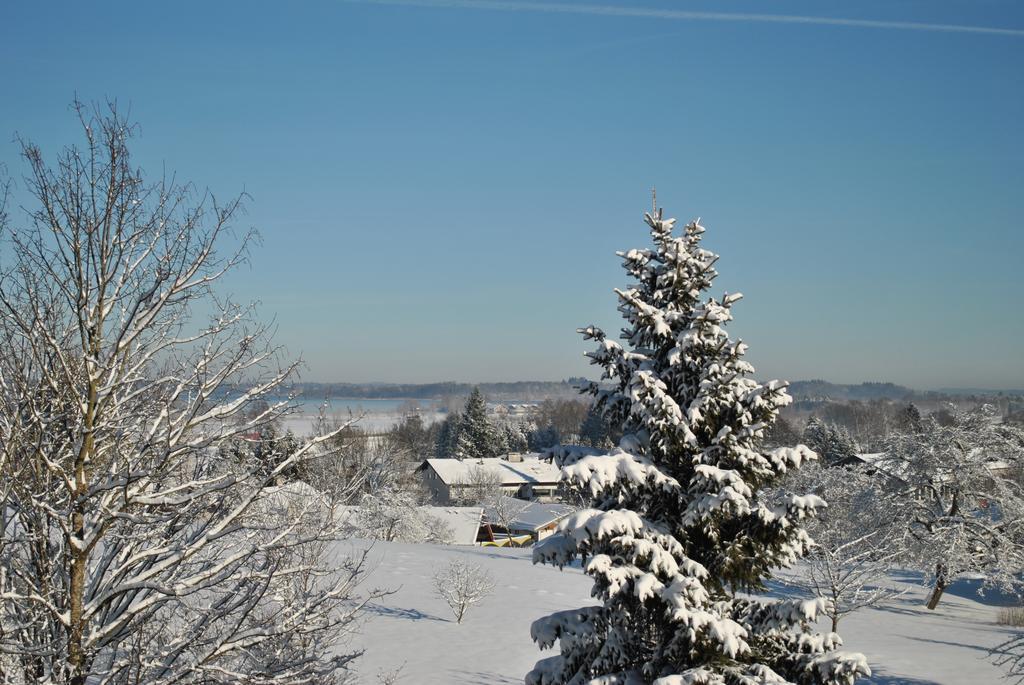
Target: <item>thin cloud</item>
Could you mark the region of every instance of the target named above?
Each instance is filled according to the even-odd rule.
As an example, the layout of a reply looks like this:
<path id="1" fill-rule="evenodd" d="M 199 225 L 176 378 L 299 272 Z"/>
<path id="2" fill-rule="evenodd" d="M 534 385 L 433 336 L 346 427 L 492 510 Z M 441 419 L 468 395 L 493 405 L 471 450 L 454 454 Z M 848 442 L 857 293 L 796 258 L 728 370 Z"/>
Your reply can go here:
<path id="1" fill-rule="evenodd" d="M 606 5 L 535 2 L 499 0 L 342 0 L 350 3 L 423 7 L 432 8 L 456 8 L 499 11 L 553 13 L 666 19 L 670 20 L 819 25 L 914 31 L 978 34 L 1024 37 L 1024 29 L 1018 29 L 968 25 L 824 17 L 814 16 L 693 11 Z"/>

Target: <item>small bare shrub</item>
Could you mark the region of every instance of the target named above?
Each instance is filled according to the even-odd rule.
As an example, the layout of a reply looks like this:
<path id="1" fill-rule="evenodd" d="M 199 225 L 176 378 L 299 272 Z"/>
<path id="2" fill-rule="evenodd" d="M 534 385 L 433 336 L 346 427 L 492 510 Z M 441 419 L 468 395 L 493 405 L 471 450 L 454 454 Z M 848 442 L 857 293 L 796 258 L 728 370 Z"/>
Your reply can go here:
<path id="1" fill-rule="evenodd" d="M 494 590 L 494 581 L 490 574 L 477 565 L 456 559 L 434 573 L 435 592 L 449 605 L 455 615 L 457 623 L 461 623 L 470 606 L 480 602 Z"/>

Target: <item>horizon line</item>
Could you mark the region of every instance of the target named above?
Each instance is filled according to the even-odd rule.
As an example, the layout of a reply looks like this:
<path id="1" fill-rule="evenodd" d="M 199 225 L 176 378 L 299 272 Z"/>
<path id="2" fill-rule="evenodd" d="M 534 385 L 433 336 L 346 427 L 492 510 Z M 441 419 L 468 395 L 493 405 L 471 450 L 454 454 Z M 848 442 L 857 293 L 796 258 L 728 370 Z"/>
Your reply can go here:
<path id="1" fill-rule="evenodd" d="M 913 386 L 894 381 L 876 380 L 864 380 L 856 382 L 842 382 L 819 378 L 799 378 L 785 381 L 789 386 L 798 383 L 826 383 L 831 385 L 847 387 L 857 387 L 867 385 L 889 385 L 919 393 L 932 393 L 947 394 L 955 392 L 960 393 L 1005 393 L 1024 395 L 1024 386 L 1006 388 L 940 385 L 929 387 Z M 486 385 L 530 383 L 570 384 L 572 377 L 547 380 L 533 379 L 507 380 L 477 380 L 473 381 L 449 380 L 416 382 L 394 381 L 331 381 L 301 380 L 290 383 L 291 386 L 314 385 L 391 386 L 420 386 L 450 384 L 457 385 Z M 403 399 L 401 398 L 335 398 L 339 399 Z"/>

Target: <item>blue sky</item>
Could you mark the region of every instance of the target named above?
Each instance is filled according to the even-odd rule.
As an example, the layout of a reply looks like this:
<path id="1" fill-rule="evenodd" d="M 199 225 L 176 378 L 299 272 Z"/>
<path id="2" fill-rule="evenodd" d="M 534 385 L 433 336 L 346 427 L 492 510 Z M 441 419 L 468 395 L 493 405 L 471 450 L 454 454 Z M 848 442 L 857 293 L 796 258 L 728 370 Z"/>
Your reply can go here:
<path id="1" fill-rule="evenodd" d="M 588 372 L 576 327 L 592 323 L 618 329 L 612 288 L 626 283 L 614 251 L 643 245 L 648 238 L 641 217 L 655 183 L 661 206 L 681 220 L 703 216 L 709 248 L 721 253 L 719 289 L 745 293 L 731 330 L 748 342 L 760 377 L 889 380 L 917 387 L 1023 388 L 1024 207 L 1024 6 L 1009 0 L 863 0 L 800 2 L 608 1 L 612 12 L 567 0 L 559 13 L 469 0 L 398 2 L 330 2 L 104 3 L 5 3 L 0 10 L 0 162 L 19 175 L 14 132 L 33 139 L 50 152 L 77 138 L 69 100 L 117 98 L 141 125 L 136 161 L 153 173 L 165 168 L 225 196 L 244 190 L 253 196 L 244 219 L 263 234 L 250 266 L 225 285 L 238 299 L 261 301 L 261 312 L 277 318 L 277 340 L 307 362 L 306 380 L 392 381 L 554 379 Z M 1012 29 L 1009 34 L 681 18 L 677 12 L 753 13 Z"/>

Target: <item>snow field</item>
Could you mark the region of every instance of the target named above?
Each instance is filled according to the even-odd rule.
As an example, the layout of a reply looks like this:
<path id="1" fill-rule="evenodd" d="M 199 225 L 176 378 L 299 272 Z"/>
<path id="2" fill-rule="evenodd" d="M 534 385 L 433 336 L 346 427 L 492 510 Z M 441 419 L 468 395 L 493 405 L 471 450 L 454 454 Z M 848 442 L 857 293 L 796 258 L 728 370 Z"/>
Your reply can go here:
<path id="1" fill-rule="evenodd" d="M 375 565 L 364 586 L 390 588 L 396 592 L 370 605 L 359 630 L 347 646 L 366 650 L 356 666 L 360 683 L 378 684 L 386 674 L 397 672 L 396 685 L 423 685 L 518 684 L 539 658 L 555 652 L 540 652 L 529 638 L 530 623 L 552 612 L 596 603 L 589 596 L 591 581 L 576 568 L 559 569 L 531 563 L 531 549 L 507 549 L 376 542 L 370 555 Z M 995 624 L 997 607 L 987 604 L 996 598 L 979 598 L 961 583 L 948 591 L 934 613 L 923 607 L 927 591 L 910 576 L 894 573 L 889 581 L 909 588 L 907 594 L 887 605 L 863 610 L 843 618 L 840 629 L 845 649 L 866 654 L 874 676 L 857 681 L 859 685 L 992 685 L 1007 683 L 988 652 L 1008 637 L 1013 629 Z M 496 581 L 495 593 L 471 609 L 460 626 L 445 603 L 434 593 L 432 573 L 456 558 L 480 565 Z M 791 594 L 797 591 L 781 583 L 772 584 L 773 595 Z M 366 542 L 342 543 L 336 553 L 342 554 Z M 819 624 L 819 630 L 828 630 L 827 619 Z"/>
<path id="2" fill-rule="evenodd" d="M 592 602 L 589 596 L 590 582 L 577 567 L 562 570 L 531 563 L 531 549 L 510 549 L 376 542 L 371 553 L 374 569 L 363 586 L 367 588 L 389 588 L 396 592 L 370 605 L 358 633 L 347 646 L 366 650 L 357 664 L 360 683 L 379 683 L 381 675 L 401 669 L 395 684 L 436 684 L 519 683 L 542 654 L 530 639 L 530 623 L 553 610 L 568 609 Z M 494 593 L 469 611 L 460 626 L 447 605 L 434 592 L 433 573 L 456 558 L 478 565 L 493 576 L 496 587 Z M 351 550 L 352 544 L 342 544 L 339 553 Z"/>

